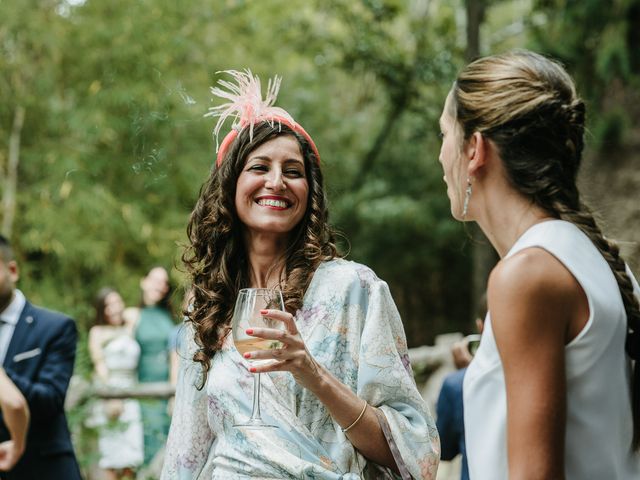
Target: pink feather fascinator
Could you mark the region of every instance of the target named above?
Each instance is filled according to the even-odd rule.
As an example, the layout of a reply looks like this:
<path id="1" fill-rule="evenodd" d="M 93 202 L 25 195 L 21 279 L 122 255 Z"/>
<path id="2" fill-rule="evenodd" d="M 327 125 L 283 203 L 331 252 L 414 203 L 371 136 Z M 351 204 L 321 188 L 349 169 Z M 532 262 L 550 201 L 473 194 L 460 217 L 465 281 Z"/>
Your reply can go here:
<path id="1" fill-rule="evenodd" d="M 281 77 L 276 76 L 268 81 L 266 98 L 262 99 L 261 84 L 260 79 L 249 70 L 243 71 L 230 70 L 222 72 L 230 75 L 235 82 L 223 80 L 218 81 L 219 86 L 211 87 L 211 93 L 215 96 L 228 101 L 223 104 L 215 107 L 211 107 L 205 117 L 218 117 L 213 133 L 216 139 L 217 166 L 220 166 L 230 146 L 244 128 L 249 127 L 250 141 L 253 137 L 253 130 L 255 125 L 261 122 L 269 122 L 272 126 L 285 124 L 290 128 L 304 136 L 308 141 L 319 162 L 320 158 L 316 145 L 308 134 L 292 117 L 287 111 L 274 105 L 280 87 Z M 233 119 L 232 129 L 225 137 L 220 145 L 218 145 L 219 133 L 228 117 Z"/>

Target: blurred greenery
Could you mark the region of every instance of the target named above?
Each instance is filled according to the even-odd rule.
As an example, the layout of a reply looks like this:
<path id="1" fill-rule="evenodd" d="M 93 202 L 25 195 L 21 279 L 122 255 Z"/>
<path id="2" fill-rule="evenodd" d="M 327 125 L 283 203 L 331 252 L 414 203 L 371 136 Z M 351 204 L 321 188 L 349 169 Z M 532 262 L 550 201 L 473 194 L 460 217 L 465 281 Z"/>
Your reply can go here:
<path id="1" fill-rule="evenodd" d="M 17 211 L 11 235 L 22 262 L 22 287 L 33 301 L 73 314 L 83 331 L 91 325 L 91 299 L 101 285 L 116 285 L 130 305 L 138 300 L 138 280 L 151 264 L 178 265 L 188 215 L 214 156 L 211 121 L 202 117 L 211 104 L 208 89 L 220 77 L 219 70 L 249 67 L 264 78 L 277 73 L 285 78 L 279 102 L 312 133 L 322 153 L 331 203 L 332 220 L 349 240 L 350 258 L 369 264 L 390 283 L 410 328 L 411 344 L 427 343 L 440 331 L 458 327 L 468 316 L 467 306 L 469 258 L 463 251 L 465 231 L 450 219 L 437 156 L 436 126 L 441 104 L 463 52 L 452 32 L 456 10 L 446 5 L 433 16 L 427 2 L 381 1 L 219 1 L 177 3 L 166 0 L 78 2 L 36 1 L 0 3 L 2 59 L 0 68 L 2 163 L 6 163 L 16 109 L 24 108 L 25 122 L 20 136 Z M 181 282 L 180 270 L 173 270 L 174 281 Z"/>
<path id="2" fill-rule="evenodd" d="M 390 284 L 406 323 L 411 345 L 427 343 L 443 330 L 468 329 L 471 262 L 468 231 L 451 219 L 438 161 L 437 118 L 451 81 L 465 60 L 465 1 L 389 0 L 274 0 L 270 1 L 214 0 L 178 3 L 168 0 L 116 0 L 105 2 L 74 0 L 0 1 L 0 171 L 5 172 L 17 110 L 24 109 L 25 121 L 20 136 L 17 207 L 11 235 L 22 261 L 22 287 L 34 301 L 71 313 L 84 331 L 92 320 L 91 298 L 101 285 L 116 285 L 130 305 L 138 300 L 138 280 L 151 264 L 178 265 L 187 217 L 215 155 L 210 120 L 202 117 L 211 104 L 208 89 L 220 77 L 219 70 L 249 67 L 264 78 L 280 73 L 285 78 L 279 102 L 312 133 L 322 153 L 334 224 L 345 234 L 351 258 L 370 265 Z M 604 93 L 618 87 L 638 88 L 640 64 L 638 36 L 632 27 L 640 14 L 639 0 L 616 0 L 607 8 L 600 1 L 569 2 L 561 0 L 474 0 L 483 7 L 480 44 L 484 54 L 527 45 L 552 54 L 566 63 L 596 113 L 590 115 L 593 145 L 621 143 L 634 119 L 627 108 Z M 183 281 L 179 269 L 173 269 L 174 282 Z"/>
<path id="3" fill-rule="evenodd" d="M 178 266 L 171 271 L 175 284 L 183 282 L 179 260 L 189 213 L 215 156 L 211 120 L 202 117 L 211 104 L 209 89 L 221 76 L 220 70 L 250 68 L 264 79 L 278 73 L 284 77 L 279 101 L 313 136 L 321 152 L 331 205 L 331 221 L 345 235 L 349 258 L 370 265 L 390 286 L 403 317 L 411 347 L 431 342 L 438 333 L 471 330 L 471 238 L 464 226 L 452 220 L 438 159 L 437 122 L 444 99 L 457 70 L 465 63 L 465 0 L 208 0 L 176 2 L 172 0 L 0 0 L 0 167 L 3 196 L 9 191 L 8 165 L 18 110 L 26 112 L 20 139 L 16 214 L 10 234 L 22 262 L 21 288 L 33 302 L 73 314 L 82 332 L 76 372 L 87 376 L 91 368 L 84 341 L 93 316 L 90 300 L 102 285 L 118 287 L 128 304 L 138 303 L 140 277 L 153 265 Z M 483 6 L 480 45 L 482 55 L 520 47 L 533 47 L 563 60 L 589 102 L 591 145 L 610 147 L 624 141 L 638 115 L 623 100 L 638 90 L 640 66 L 640 0 L 508 0 L 475 0 Z"/>

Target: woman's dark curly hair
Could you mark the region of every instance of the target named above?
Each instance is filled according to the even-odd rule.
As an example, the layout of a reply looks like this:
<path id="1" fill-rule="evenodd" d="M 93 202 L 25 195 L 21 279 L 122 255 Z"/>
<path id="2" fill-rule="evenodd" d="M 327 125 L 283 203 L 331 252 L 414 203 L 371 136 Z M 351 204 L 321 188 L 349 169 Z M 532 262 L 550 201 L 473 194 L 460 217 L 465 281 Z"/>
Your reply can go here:
<path id="1" fill-rule="evenodd" d="M 254 125 L 252 140 L 246 127 L 231 146 L 220 167 L 213 169 L 209 177 L 202 187 L 187 228 L 189 243 L 182 257 L 193 286 L 193 309 L 183 312 L 194 327 L 196 343 L 199 347 L 192 359 L 202 364 L 203 373 L 200 386 L 204 385 L 211 361 L 229 331 L 236 297 L 239 290 L 250 286 L 248 261 L 243 236 L 243 225 L 238 216 L 235 205 L 236 183 L 250 153 L 262 144 L 279 136 L 290 135 L 298 141 L 305 164 L 305 172 L 309 187 L 307 209 L 303 218 L 291 233 L 290 240 L 284 259 L 284 278 L 281 285 L 286 311 L 294 312 L 301 308 L 304 295 L 318 266 L 322 262 L 339 256 L 335 245 L 334 232 L 328 224 L 327 202 L 323 186 L 323 177 L 316 157 L 306 139 L 286 126 L 264 122 Z"/>

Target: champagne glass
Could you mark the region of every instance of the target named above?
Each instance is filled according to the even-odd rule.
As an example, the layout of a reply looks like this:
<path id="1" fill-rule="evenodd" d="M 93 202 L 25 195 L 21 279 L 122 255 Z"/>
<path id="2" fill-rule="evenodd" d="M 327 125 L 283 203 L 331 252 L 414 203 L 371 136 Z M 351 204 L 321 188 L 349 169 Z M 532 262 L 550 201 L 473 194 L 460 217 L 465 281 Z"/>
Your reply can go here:
<path id="1" fill-rule="evenodd" d="M 232 322 L 232 334 L 235 347 L 241 355 L 251 351 L 281 348 L 282 344 L 278 341 L 250 336 L 244 332 L 249 328 L 267 328 L 285 330 L 282 322 L 265 317 L 260 312 L 261 310 L 272 309 L 284 311 L 284 304 L 281 291 L 267 288 L 246 288 L 240 290 L 236 302 Z M 245 423 L 233 425 L 237 427 L 264 428 L 277 428 L 276 426 L 267 424 L 262 420 L 260 412 L 260 374 L 254 374 L 254 388 L 252 413 L 250 419 Z M 245 359 L 252 365 L 263 365 L 274 361 L 266 359 L 259 360 L 253 359 Z"/>

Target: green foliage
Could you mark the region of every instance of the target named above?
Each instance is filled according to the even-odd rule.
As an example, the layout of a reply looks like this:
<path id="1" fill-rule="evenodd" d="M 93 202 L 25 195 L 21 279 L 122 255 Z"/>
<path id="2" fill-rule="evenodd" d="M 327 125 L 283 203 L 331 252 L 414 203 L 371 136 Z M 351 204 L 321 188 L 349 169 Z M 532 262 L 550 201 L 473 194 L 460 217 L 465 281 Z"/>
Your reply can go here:
<path id="1" fill-rule="evenodd" d="M 92 297 L 101 286 L 112 285 L 120 290 L 128 304 L 138 303 L 140 278 L 152 264 L 178 265 L 188 216 L 215 155 L 211 120 L 202 118 L 210 104 L 208 87 L 220 77 L 219 70 L 250 68 L 264 79 L 278 73 L 285 78 L 278 103 L 305 125 L 320 149 L 331 206 L 332 221 L 346 237 L 351 259 L 368 264 L 389 283 L 404 320 L 411 346 L 430 342 L 437 333 L 468 329 L 472 255 L 465 228 L 452 220 L 438 156 L 437 122 L 444 99 L 464 56 L 464 2 L 381 0 L 204 0 L 196 3 L 167 0 L 113 0 L 107 1 L 23 0 L 0 4 L 0 171 L 5 171 L 15 112 L 21 106 L 27 113 L 21 137 L 17 213 L 12 236 L 22 264 L 21 288 L 37 303 L 67 312 L 78 319 L 81 334 L 76 371 L 86 377 L 92 368 L 86 352 L 86 333 L 92 322 Z M 638 86 L 640 0 L 615 0 L 605 9 L 600 1 L 533 0 L 521 1 L 487 0 L 481 42 L 485 54 L 527 44 L 565 61 L 591 105 L 592 132 L 602 145 L 620 141 L 638 116 L 632 108 L 621 110 L 617 94 Z M 72 419 L 76 427 L 87 414 L 79 410 Z M 179 267 L 171 271 L 175 283 L 183 281 Z"/>
<path id="2" fill-rule="evenodd" d="M 348 81 L 362 79 L 360 86 L 345 84 L 351 95 L 340 97 L 340 103 L 329 109 L 341 134 L 330 151 L 344 156 L 339 163 L 328 167 L 329 185 L 336 189 L 332 212 L 335 222 L 350 241 L 350 257 L 369 265 L 389 283 L 403 316 L 410 344 L 417 345 L 432 341 L 434 334 L 463 326 L 468 314 L 469 283 L 453 285 L 449 278 L 469 278 L 469 259 L 460 251 L 465 241 L 462 229 L 451 219 L 440 166 L 437 161 L 439 148 L 437 120 L 455 69 L 454 60 L 458 51 L 451 36 L 442 35 L 450 24 L 453 11 L 446 9 L 437 15 L 428 15 L 421 2 L 356 2 L 335 0 L 320 3 L 319 8 L 326 16 L 323 20 L 336 27 L 320 32 L 327 58 L 334 58 Z M 340 89 L 334 89 L 334 95 L 341 95 Z"/>
<path id="3" fill-rule="evenodd" d="M 599 0 L 588 0 L 577 2 L 562 0 L 537 0 L 534 5 L 537 15 L 531 26 L 534 47 L 550 54 L 565 63 L 576 79 L 581 94 L 586 99 L 590 113 L 588 117 L 590 130 L 593 134 L 592 145 L 601 149 L 619 146 L 624 140 L 628 127 L 640 119 L 640 110 L 631 99 L 630 95 L 640 87 L 640 69 L 639 64 L 640 39 L 636 33 L 640 19 L 640 0 L 615 0 L 604 5 Z M 627 105 L 626 110 L 620 110 L 619 105 Z"/>
<path id="4" fill-rule="evenodd" d="M 284 82 L 279 102 L 312 133 L 322 152 L 334 222 L 351 240 L 351 258 L 371 265 L 401 298 L 424 298 L 424 305 L 409 308 L 410 300 L 398 302 L 407 323 L 423 333 L 409 339 L 414 344 L 430 341 L 437 332 L 453 328 L 436 319 L 465 320 L 464 308 L 453 314 L 445 309 L 450 293 L 441 289 L 443 276 L 467 276 L 469 260 L 458 253 L 465 236 L 449 217 L 448 204 L 437 158 L 438 144 L 434 132 L 459 49 L 447 35 L 455 11 L 450 8 L 431 16 L 422 2 L 334 0 L 330 2 L 278 1 L 269 2 L 213 1 L 177 5 L 169 0 L 88 2 L 78 5 L 55 2 L 33 3 L 27 11 L 12 4 L 1 3 L 3 62 L 0 78 L 5 100 L 0 104 L 2 152 L 7 151 L 13 113 L 18 104 L 26 108 L 19 172 L 19 213 L 13 237 L 23 261 L 22 287 L 34 301 L 74 314 L 84 332 L 92 322 L 91 299 L 100 286 L 110 284 L 121 290 L 128 304 L 137 303 L 139 278 L 151 264 L 178 265 L 187 218 L 214 156 L 210 121 L 202 118 L 209 104 L 208 87 L 219 77 L 214 71 L 247 67 L 264 77 L 282 73 Z M 173 270 L 174 281 L 181 281 L 180 270 Z"/>
<path id="5" fill-rule="evenodd" d="M 625 109 L 618 107 L 602 113 L 598 121 L 594 122 L 593 131 L 593 136 L 603 148 L 620 145 L 624 137 L 625 132 L 628 131 L 630 121 L 628 113 Z M 615 162 L 615 155 L 611 158 Z"/>
<path id="6" fill-rule="evenodd" d="M 437 160 L 438 142 L 434 135 L 442 102 L 463 56 L 463 2 L 375 0 L 285 1 L 260 2 L 233 0 L 180 3 L 167 0 L 59 2 L 0 2 L 0 95 L 0 167 L 6 164 L 13 117 L 19 105 L 27 111 L 21 141 L 18 211 L 13 237 L 23 261 L 22 286 L 35 301 L 72 313 L 86 329 L 92 318 L 90 300 L 100 285 L 111 284 L 121 289 L 129 305 L 138 301 L 138 279 L 151 264 L 171 265 L 179 259 L 187 217 L 214 156 L 210 121 L 201 118 L 210 104 L 208 88 L 219 77 L 218 70 L 249 67 L 264 77 L 282 73 L 284 81 L 279 103 L 302 121 L 317 141 L 323 156 L 334 221 L 350 240 L 352 258 L 372 265 L 400 296 L 419 297 L 430 305 L 466 298 L 469 290 L 458 281 L 455 292 L 429 290 L 428 285 L 443 285 L 445 277 L 462 278 L 469 273 L 469 259 L 461 252 L 467 235 L 449 218 L 448 203 Z M 605 10 L 598 1 L 541 0 L 532 2 L 486 1 L 484 49 L 494 50 L 524 42 L 530 33 L 536 46 L 564 60 L 577 75 L 583 93 L 603 110 L 591 129 L 602 143 L 618 142 L 630 124 L 628 114 L 605 104 L 611 86 L 637 83 L 637 63 L 632 22 L 638 15 L 638 0 L 618 0 Z M 401 305 L 407 324 L 426 322 L 427 337 L 414 340 L 420 343 L 439 331 L 436 318 L 451 317 L 451 311 L 431 309 L 428 318 Z M 461 310 L 452 316 L 460 323 L 468 313 Z M 173 271 L 174 281 L 181 281 L 180 271 Z M 528 26 L 522 33 L 513 26 Z"/>

